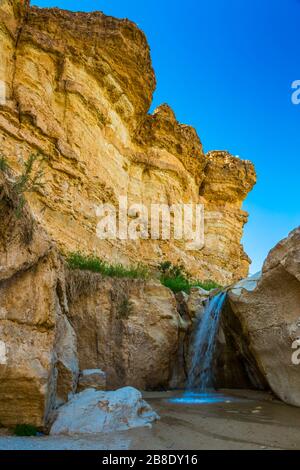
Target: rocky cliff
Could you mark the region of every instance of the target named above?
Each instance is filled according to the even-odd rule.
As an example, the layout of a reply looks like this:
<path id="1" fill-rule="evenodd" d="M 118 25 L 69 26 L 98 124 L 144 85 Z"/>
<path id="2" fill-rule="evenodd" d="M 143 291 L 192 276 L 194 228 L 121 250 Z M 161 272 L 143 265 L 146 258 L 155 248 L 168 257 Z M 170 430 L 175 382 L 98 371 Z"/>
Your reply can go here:
<path id="1" fill-rule="evenodd" d="M 0 80 L 5 86 L 5 99 L 0 102 L 0 150 L 8 156 L 11 165 L 17 170 L 21 159 L 33 152 L 38 152 L 47 158 L 44 189 L 28 197 L 34 216 L 63 251 L 93 252 L 108 260 L 126 263 L 143 262 L 153 264 L 162 259 L 184 263 L 198 278 L 215 280 L 224 285 L 246 276 L 248 272 L 249 260 L 240 243 L 247 215 L 241 208 L 244 199 L 255 183 L 255 172 L 252 164 L 221 151 L 205 154 L 200 140 L 194 128 L 178 123 L 172 110 L 166 105 L 160 106 L 152 115 L 148 114 L 155 86 L 155 77 L 151 62 L 149 47 L 143 33 L 132 22 L 109 17 L 99 12 L 84 14 L 58 10 L 30 7 L 28 1 L 4 0 L 0 6 L 0 45 L 1 51 Z M 184 241 L 141 240 L 137 242 L 102 240 L 96 237 L 97 220 L 95 206 L 104 202 L 116 204 L 120 195 L 128 197 L 129 204 L 142 202 L 148 207 L 153 203 L 203 203 L 205 208 L 205 247 L 198 251 L 186 251 Z"/>
<path id="2" fill-rule="evenodd" d="M 69 393 L 75 390 L 78 372 L 77 347 L 75 334 L 65 314 L 67 302 L 64 293 L 63 260 L 44 231 L 32 217 L 27 207 L 23 208 L 21 216 L 17 218 L 15 212 L 16 204 L 15 195 L 9 182 L 0 172 L 0 206 L 2 221 L 0 231 L 0 334 L 1 347 L 0 370 L 0 424 L 9 426 L 29 422 L 40 427 L 44 426 L 50 412 L 57 404 L 65 401 Z"/>
<path id="3" fill-rule="evenodd" d="M 100 275 L 82 271 L 70 271 L 63 258 L 38 221 L 34 219 L 27 204 L 22 210 L 20 216 L 16 216 L 17 198 L 9 176 L 0 171 L 0 211 L 4 221 L 0 226 L 0 426 L 12 426 L 29 423 L 43 429 L 52 421 L 56 408 L 68 401 L 69 396 L 76 392 L 80 371 L 102 369 L 107 379 L 101 385 L 111 389 L 126 385 L 137 386 L 143 389 L 159 389 L 169 385 L 176 362 L 181 322 L 173 293 L 157 281 L 149 280 L 104 278 Z M 81 376 L 78 390 L 82 390 L 83 381 Z"/>
<path id="4" fill-rule="evenodd" d="M 282 400 L 292 405 L 300 406 L 300 338 L 300 226 L 272 249 L 264 264 L 262 273 L 247 280 L 242 281 L 230 289 L 226 317 L 232 319 L 231 324 L 240 325 L 238 332 L 235 328 L 227 328 L 231 333 L 231 340 L 234 345 L 238 355 L 250 366 L 256 364 L 256 368 L 260 376 L 273 392 Z"/>

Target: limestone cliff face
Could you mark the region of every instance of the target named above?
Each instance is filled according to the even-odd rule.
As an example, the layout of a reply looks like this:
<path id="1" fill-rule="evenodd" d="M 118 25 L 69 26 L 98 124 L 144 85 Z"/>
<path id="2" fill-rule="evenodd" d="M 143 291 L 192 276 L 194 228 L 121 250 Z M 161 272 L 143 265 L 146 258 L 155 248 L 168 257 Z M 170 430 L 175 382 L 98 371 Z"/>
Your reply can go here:
<path id="1" fill-rule="evenodd" d="M 0 238 L 0 345 L 1 349 L 0 362 L 0 423 L 5 426 L 13 426 L 19 423 L 31 423 L 39 427 L 43 427 L 55 406 L 66 401 L 68 394 L 76 390 L 78 372 L 77 345 L 75 333 L 66 316 L 67 302 L 64 287 L 64 262 L 55 247 L 42 228 L 32 217 L 26 205 L 20 217 L 16 217 L 15 204 L 15 196 L 6 177 L 0 171 L 0 209 L 1 213 Z"/>
<path id="2" fill-rule="evenodd" d="M 106 373 L 108 388 L 128 385 L 137 386 L 142 389 L 167 388 L 171 380 L 178 353 L 178 340 L 182 323 L 173 293 L 157 281 L 104 278 L 100 275 L 83 271 L 70 271 L 53 243 L 40 225 L 32 216 L 29 208 L 26 204 L 17 218 L 16 211 L 18 200 L 9 175 L 0 171 L 0 212 L 3 220 L 0 226 L 0 425 L 10 427 L 20 424 L 31 424 L 44 429 L 51 421 L 58 406 L 66 402 L 68 397 L 77 390 L 79 372 L 88 369 L 100 368 Z"/>
<path id="3" fill-rule="evenodd" d="M 242 202 L 255 183 L 255 172 L 252 164 L 232 156 L 226 152 L 212 152 L 205 154 L 195 129 L 178 123 L 172 110 L 166 105 L 161 106 L 151 115 L 147 114 L 150 107 L 155 84 L 149 49 L 145 36 L 132 22 L 108 17 L 99 12 L 88 14 L 30 7 L 27 2 L 3 0 L 0 7 L 0 40 L 1 54 L 0 79 L 6 84 L 6 103 L 0 106 L 0 149 L 8 156 L 12 165 L 17 169 L 20 157 L 26 158 L 33 151 L 47 156 L 45 189 L 29 199 L 33 211 L 52 237 L 64 251 L 79 250 L 88 253 L 94 252 L 111 261 L 155 263 L 163 258 L 171 261 L 184 263 L 192 273 L 203 279 L 212 278 L 221 283 L 227 284 L 248 274 L 249 260 L 240 242 L 247 215 L 241 208 Z M 105 202 L 116 203 L 120 195 L 127 195 L 129 204 L 143 202 L 147 207 L 152 203 L 205 203 L 205 247 L 199 251 L 186 251 L 184 242 L 143 240 L 136 242 L 105 241 L 97 238 L 95 205 Z"/>

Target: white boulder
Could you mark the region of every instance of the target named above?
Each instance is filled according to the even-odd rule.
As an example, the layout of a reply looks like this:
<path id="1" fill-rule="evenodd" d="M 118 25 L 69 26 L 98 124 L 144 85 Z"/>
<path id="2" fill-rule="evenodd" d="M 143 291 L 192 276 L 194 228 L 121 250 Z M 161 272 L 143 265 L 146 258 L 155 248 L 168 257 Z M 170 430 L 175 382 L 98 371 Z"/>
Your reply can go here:
<path id="1" fill-rule="evenodd" d="M 78 394 L 74 395 L 70 401 L 59 409 L 57 417 L 51 428 L 50 435 L 65 434 L 74 434 L 107 433 L 115 431 L 121 431 L 133 428 L 146 426 L 151 427 L 151 423 L 160 418 L 142 398 L 142 394 L 137 389 L 130 387 L 126 387 L 115 391 L 106 392 L 93 389 L 88 389 Z"/>

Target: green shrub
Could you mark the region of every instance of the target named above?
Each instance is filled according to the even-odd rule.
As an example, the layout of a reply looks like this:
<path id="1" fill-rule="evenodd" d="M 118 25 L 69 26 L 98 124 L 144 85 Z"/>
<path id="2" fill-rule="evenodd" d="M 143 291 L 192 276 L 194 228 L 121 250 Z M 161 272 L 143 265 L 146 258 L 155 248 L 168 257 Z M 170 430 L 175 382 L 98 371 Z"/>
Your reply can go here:
<path id="1" fill-rule="evenodd" d="M 43 187 L 41 180 L 44 174 L 40 166 L 43 160 L 42 156 L 38 154 L 31 154 L 28 158 L 23 164 L 23 170 L 16 180 L 14 184 L 14 189 L 18 194 L 22 194 L 26 192 L 35 192 Z"/>
<path id="2" fill-rule="evenodd" d="M 126 267 L 120 264 L 110 264 L 102 260 L 95 256 L 90 255 L 86 256 L 82 254 L 77 252 L 78 253 L 71 253 L 67 258 L 68 265 L 72 269 L 76 269 L 85 270 L 101 274 L 108 277 L 125 278 L 141 279 L 145 279 L 149 276 L 148 270 L 145 266 L 139 265 L 130 267 Z"/>
<path id="3" fill-rule="evenodd" d="M 23 163 L 23 171 L 17 178 L 13 185 L 13 191 L 17 194 L 18 198 L 18 203 L 16 209 L 16 214 L 19 218 L 21 214 L 26 201 L 24 195 L 26 193 L 33 192 L 37 192 L 43 188 L 42 178 L 44 174 L 42 168 L 41 170 L 40 165 L 43 159 L 39 154 L 31 154 L 28 159 L 28 160 Z"/>
<path id="4" fill-rule="evenodd" d="M 36 436 L 38 432 L 38 430 L 35 426 L 27 424 L 19 424 L 17 425 L 16 425 L 13 431 L 16 436 Z"/>
<path id="5" fill-rule="evenodd" d="M 23 164 L 23 166 L 21 174 L 12 180 L 10 184 L 10 194 L 13 201 L 14 209 L 16 216 L 20 218 L 26 201 L 24 194 L 26 193 L 39 191 L 43 186 L 42 179 L 44 174 L 41 165 L 43 158 L 38 154 L 31 154 Z M 7 174 L 11 173 L 7 160 L 3 155 L 0 155 L 0 171 Z M 3 191 L 2 198 L 6 196 Z"/>
<path id="6" fill-rule="evenodd" d="M 172 290 L 175 294 L 182 291 L 188 294 L 190 293 L 192 287 L 199 287 L 209 291 L 216 288 L 221 286 L 213 281 L 209 280 L 205 281 L 193 280 L 189 273 L 187 273 L 182 265 L 173 265 L 170 261 L 165 261 L 159 265 L 159 270 L 161 273 L 160 278 L 160 282 L 165 286 Z"/>
<path id="7" fill-rule="evenodd" d="M 204 281 L 196 281 L 192 283 L 191 287 L 199 287 L 207 291 L 210 291 L 217 288 L 221 288 L 222 286 L 219 284 L 211 280 L 208 280 Z"/>
<path id="8" fill-rule="evenodd" d="M 162 262 L 159 266 L 159 269 L 163 276 L 165 276 L 174 278 L 181 277 L 186 278 L 190 275 L 187 274 L 183 265 L 174 265 L 169 261 L 164 261 L 166 262 Z"/>
<path id="9" fill-rule="evenodd" d="M 9 168 L 9 166 L 7 160 L 4 156 L 0 154 L 0 171 L 6 173 Z"/>
<path id="10" fill-rule="evenodd" d="M 191 287 L 188 280 L 185 278 L 181 276 L 173 277 L 165 276 L 161 276 L 160 278 L 160 282 L 165 286 L 172 290 L 175 294 L 182 291 L 188 293 L 189 293 Z"/>
<path id="11" fill-rule="evenodd" d="M 134 303 L 127 297 L 124 297 L 122 301 L 119 304 L 117 308 L 117 312 L 119 320 L 120 319 L 128 319 L 133 312 Z"/>

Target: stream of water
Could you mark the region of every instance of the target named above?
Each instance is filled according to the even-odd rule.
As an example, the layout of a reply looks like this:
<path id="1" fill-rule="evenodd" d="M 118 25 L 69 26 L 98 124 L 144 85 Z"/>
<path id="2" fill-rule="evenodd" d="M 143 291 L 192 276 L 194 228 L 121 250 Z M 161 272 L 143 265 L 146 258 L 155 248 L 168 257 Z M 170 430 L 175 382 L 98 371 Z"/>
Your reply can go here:
<path id="1" fill-rule="evenodd" d="M 221 311 L 226 297 L 226 293 L 221 293 L 212 298 L 205 308 L 202 317 L 198 319 L 195 338 L 192 347 L 192 359 L 187 382 L 186 393 L 190 393 L 197 392 L 204 393 L 211 389 L 213 385 L 212 367 L 213 355 L 215 348 L 216 337 L 218 332 Z"/>
<path id="2" fill-rule="evenodd" d="M 174 402 L 215 403 L 221 401 L 225 401 L 227 397 L 224 397 L 213 390 L 213 358 L 220 321 L 221 312 L 227 294 L 222 292 L 211 299 L 206 306 L 202 316 L 198 319 L 195 336 L 191 351 L 192 355 L 191 366 L 189 371 L 186 389 L 183 397 L 171 400 Z"/>

